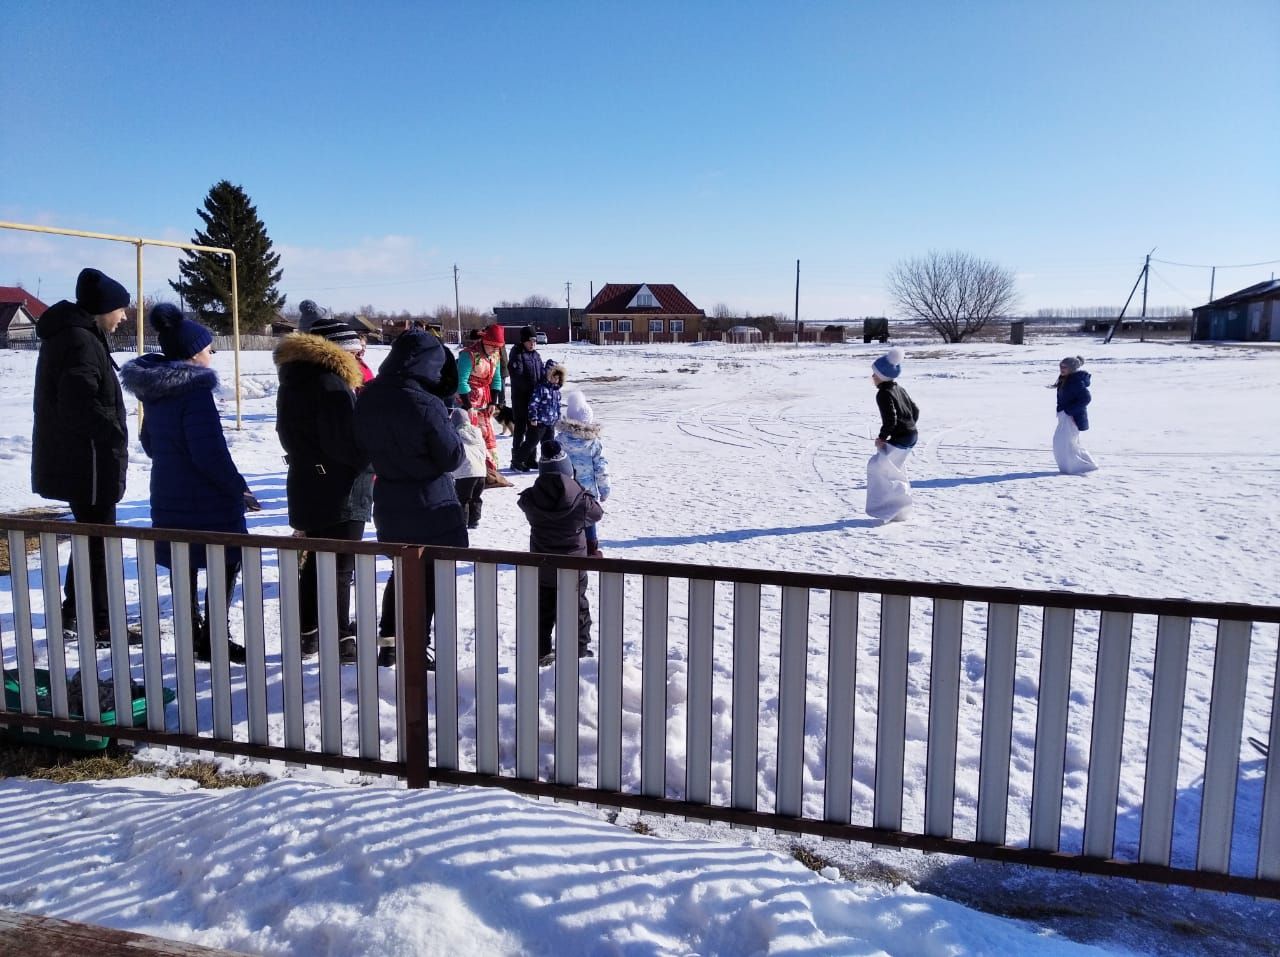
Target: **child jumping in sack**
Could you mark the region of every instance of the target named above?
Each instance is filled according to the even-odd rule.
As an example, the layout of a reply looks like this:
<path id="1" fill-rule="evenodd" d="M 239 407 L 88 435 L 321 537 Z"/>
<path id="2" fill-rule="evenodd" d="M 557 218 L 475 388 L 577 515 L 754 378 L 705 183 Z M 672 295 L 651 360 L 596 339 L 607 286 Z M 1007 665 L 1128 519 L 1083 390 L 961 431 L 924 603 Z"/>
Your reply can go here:
<path id="1" fill-rule="evenodd" d="M 910 517 L 913 502 L 910 483 L 906 470 L 906 462 L 918 439 L 917 425 L 919 409 L 906 391 L 898 382 L 904 355 L 901 349 L 894 348 L 873 363 L 872 379 L 876 386 L 876 404 L 881 417 L 881 427 L 875 442 L 877 452 L 868 462 L 866 513 L 885 522 L 905 520 Z"/>

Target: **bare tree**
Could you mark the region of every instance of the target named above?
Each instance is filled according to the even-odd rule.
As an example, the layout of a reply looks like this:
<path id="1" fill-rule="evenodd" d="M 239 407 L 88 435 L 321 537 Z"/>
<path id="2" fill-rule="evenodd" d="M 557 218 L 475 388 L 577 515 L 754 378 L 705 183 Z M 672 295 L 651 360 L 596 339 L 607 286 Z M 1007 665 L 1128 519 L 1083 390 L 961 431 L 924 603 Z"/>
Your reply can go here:
<path id="1" fill-rule="evenodd" d="M 992 319 L 1006 315 L 1012 310 L 1017 298 L 1012 271 L 963 251 L 931 252 L 925 256 L 901 261 L 893 267 L 888 276 L 889 291 L 902 312 L 912 319 L 923 321 L 941 336 L 944 342 L 961 342 L 979 331 Z"/>

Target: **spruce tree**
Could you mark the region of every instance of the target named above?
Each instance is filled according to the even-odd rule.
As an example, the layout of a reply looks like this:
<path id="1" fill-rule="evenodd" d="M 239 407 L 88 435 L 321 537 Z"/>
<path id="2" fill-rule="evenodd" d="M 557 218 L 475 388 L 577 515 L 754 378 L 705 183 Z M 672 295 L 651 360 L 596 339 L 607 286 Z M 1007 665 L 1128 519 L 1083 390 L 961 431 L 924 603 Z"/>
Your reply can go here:
<path id="1" fill-rule="evenodd" d="M 274 320 L 287 299 L 275 288 L 283 273 L 279 268 L 279 254 L 272 252 L 272 243 L 254 205 L 241 187 L 223 179 L 211 188 L 198 214 L 206 227 L 196 232 L 191 241 L 195 244 L 230 248 L 236 252 L 240 329 L 260 331 Z M 230 334 L 232 327 L 230 258 L 224 254 L 186 251 L 179 263 L 180 281 L 169 284 L 199 315 L 202 322 L 219 333 Z"/>

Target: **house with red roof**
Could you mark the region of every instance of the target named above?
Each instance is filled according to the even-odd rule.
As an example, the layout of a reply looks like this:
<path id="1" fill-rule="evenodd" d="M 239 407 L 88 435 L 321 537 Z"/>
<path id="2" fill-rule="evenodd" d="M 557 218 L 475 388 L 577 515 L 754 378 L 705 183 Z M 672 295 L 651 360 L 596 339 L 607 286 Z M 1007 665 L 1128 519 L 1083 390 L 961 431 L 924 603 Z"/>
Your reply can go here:
<path id="1" fill-rule="evenodd" d="M 35 323 L 48 308 L 46 304 L 20 286 L 0 286 L 0 347 L 9 347 L 11 343 L 18 344 L 35 341 Z"/>
<path id="2" fill-rule="evenodd" d="M 634 284 L 607 283 L 583 310 L 583 331 L 590 341 L 599 344 L 636 342 L 685 342 L 698 340 L 705 312 L 694 305 L 675 285 L 646 283 Z"/>

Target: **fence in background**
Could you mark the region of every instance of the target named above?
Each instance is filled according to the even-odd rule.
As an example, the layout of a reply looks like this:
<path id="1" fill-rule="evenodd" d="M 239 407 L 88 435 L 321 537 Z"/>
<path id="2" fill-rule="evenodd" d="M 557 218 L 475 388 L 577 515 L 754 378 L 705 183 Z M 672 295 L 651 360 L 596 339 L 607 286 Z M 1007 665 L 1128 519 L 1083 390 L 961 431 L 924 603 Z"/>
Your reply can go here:
<path id="1" fill-rule="evenodd" d="M 1280 608 L 923 583 L 636 561 L 333 542 L 310 554 L 319 569 L 320 654 L 313 662 L 299 656 L 297 571 L 307 540 L 78 525 L 4 517 L 13 570 L 2 636 L 11 689 L 0 724 L 50 734 L 98 736 L 403 777 L 412 788 L 433 782 L 497 786 L 524 793 L 844 839 L 1280 898 L 1280 760 L 1273 749 L 1254 774 L 1242 767 L 1244 707 L 1269 708 L 1271 741 L 1280 738 L 1276 647 Z M 57 566 L 68 535 L 79 581 L 87 582 L 90 534 L 106 537 L 112 639 L 80 673 L 84 708 L 69 706 L 66 675 L 87 649 L 63 639 Z M 540 669 L 537 645 L 538 570 L 555 570 L 558 634 L 576 635 L 578 569 L 591 576 L 596 658 L 580 661 L 572 651 Z M 206 546 L 211 563 L 212 662 L 194 661 L 185 570 L 193 544 Z M 356 555 L 357 662 L 339 662 L 334 571 L 337 552 Z M 229 663 L 221 559 L 234 547 L 242 555 L 244 666 Z M 398 667 L 379 669 L 375 644 L 378 579 L 393 566 L 398 594 Z M 426 581 L 435 582 L 435 673 L 425 671 Z M 126 675 L 143 681 L 136 713 L 129 680 L 111 681 L 116 726 L 103 721 L 101 683 Z M 156 542 L 173 541 L 174 586 L 167 590 L 156 566 Z M 1212 660 L 1208 700 L 1187 685 L 1190 663 Z M 1238 788 L 1258 792 L 1259 819 L 1237 826 Z M 1203 741 L 1183 732 L 1188 708 L 1208 708 Z M 143 636 L 140 648 L 126 643 L 129 610 L 136 610 Z M 88 588 L 80 588 L 77 619 L 89 621 Z M 980 707 L 978 740 L 962 732 Z M 176 685 L 176 702 L 166 707 L 161 688 Z"/>

